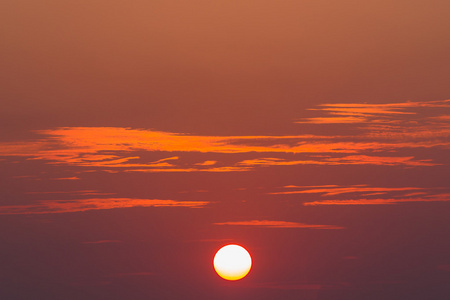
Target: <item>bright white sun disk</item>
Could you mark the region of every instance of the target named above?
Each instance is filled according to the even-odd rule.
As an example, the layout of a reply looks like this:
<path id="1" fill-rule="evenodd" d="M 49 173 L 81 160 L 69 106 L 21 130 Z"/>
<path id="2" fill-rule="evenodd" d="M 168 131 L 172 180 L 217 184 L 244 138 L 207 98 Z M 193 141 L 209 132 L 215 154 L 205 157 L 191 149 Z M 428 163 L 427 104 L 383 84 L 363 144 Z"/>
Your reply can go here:
<path id="1" fill-rule="evenodd" d="M 216 271 L 219 276 L 227 280 L 238 280 L 246 276 L 249 272 L 251 268 L 252 262 L 251 256 L 246 249 L 241 246 L 233 244 L 231 244 L 223 247 L 217 252 L 214 258 L 213 264 Z"/>

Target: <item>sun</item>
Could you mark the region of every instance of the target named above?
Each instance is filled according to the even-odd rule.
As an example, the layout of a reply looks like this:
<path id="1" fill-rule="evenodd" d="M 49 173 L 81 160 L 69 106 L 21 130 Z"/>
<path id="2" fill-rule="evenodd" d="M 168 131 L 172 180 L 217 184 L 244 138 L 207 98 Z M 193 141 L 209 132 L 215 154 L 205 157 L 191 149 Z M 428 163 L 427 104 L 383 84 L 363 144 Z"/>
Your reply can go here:
<path id="1" fill-rule="evenodd" d="M 213 262 L 214 268 L 218 275 L 224 279 L 232 281 L 241 279 L 246 276 L 249 272 L 251 268 L 252 264 L 252 260 L 250 255 L 246 249 L 241 246 L 234 244 L 229 244 L 219 249 L 215 255 Z"/>

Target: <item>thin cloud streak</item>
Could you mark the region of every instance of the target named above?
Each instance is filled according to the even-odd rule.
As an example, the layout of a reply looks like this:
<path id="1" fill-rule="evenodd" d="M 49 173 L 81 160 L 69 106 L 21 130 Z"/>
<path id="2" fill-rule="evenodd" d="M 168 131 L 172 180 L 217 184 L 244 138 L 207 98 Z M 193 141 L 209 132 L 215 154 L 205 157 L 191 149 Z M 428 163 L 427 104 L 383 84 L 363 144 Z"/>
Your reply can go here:
<path id="1" fill-rule="evenodd" d="M 295 123 L 322 124 L 345 124 L 358 123 L 362 123 L 366 121 L 367 120 L 366 118 L 358 117 L 354 117 L 348 116 L 350 117 L 325 117 L 307 118 L 303 121 L 298 121 Z"/>
<path id="2" fill-rule="evenodd" d="M 169 173 L 185 172 L 183 173 L 198 172 L 239 172 L 248 171 L 252 169 L 253 168 L 247 167 L 238 167 L 231 166 L 227 167 L 223 167 L 207 168 L 202 169 L 198 168 L 168 168 L 146 169 L 128 169 L 124 171 L 127 172 L 134 172 L 155 173 L 162 173 L 166 172 Z"/>
<path id="3" fill-rule="evenodd" d="M 303 203 L 304 206 L 309 206 L 332 205 L 389 205 L 403 203 L 426 202 L 446 202 L 450 201 L 450 198 L 420 198 L 398 199 L 392 198 L 388 199 L 384 199 L 380 198 L 376 199 L 367 199 L 358 199 L 336 200 L 324 200 L 308 202 Z"/>
<path id="4" fill-rule="evenodd" d="M 81 212 L 91 210 L 100 210 L 120 208 L 143 207 L 175 207 L 198 208 L 206 205 L 210 202 L 204 201 L 179 201 L 171 200 L 149 199 L 119 198 L 93 198 L 91 199 L 65 200 L 51 200 L 37 201 L 36 204 L 4 206 L 0 206 L 0 215 L 37 214 L 67 213 L 72 212 Z"/>
<path id="5" fill-rule="evenodd" d="M 271 228 L 292 228 L 313 229 L 345 229 L 342 227 L 331 225 L 317 225 L 301 223 L 293 222 L 280 221 L 258 220 L 252 220 L 250 221 L 242 221 L 228 222 L 214 223 L 214 225 L 222 225 L 245 226 L 253 226 Z"/>
<path id="6" fill-rule="evenodd" d="M 50 191 L 30 192 L 25 192 L 25 194 L 37 194 L 35 195 L 44 194 L 65 194 L 82 195 L 86 196 L 88 195 L 92 196 L 93 195 L 112 195 L 116 193 L 107 193 L 101 192 L 94 190 L 80 190 L 78 191 Z"/>
<path id="7" fill-rule="evenodd" d="M 305 165 L 369 165 L 392 166 L 407 166 L 411 167 L 424 166 L 435 166 L 440 164 L 431 162 L 431 160 L 415 160 L 414 156 L 402 157 L 386 157 L 362 155 L 354 155 L 350 156 L 346 156 L 337 158 L 322 158 L 318 157 L 313 160 L 290 160 L 279 158 L 260 158 L 242 161 L 238 163 L 238 165 L 251 167 L 260 166 L 282 166 Z"/>
<path id="8" fill-rule="evenodd" d="M 80 178 L 75 176 L 71 177 L 67 177 L 59 178 L 52 178 L 52 180 L 80 180 Z"/>
<path id="9" fill-rule="evenodd" d="M 319 193 L 324 195 L 322 196 L 330 196 L 343 194 L 350 193 L 358 193 L 377 192 L 384 193 L 396 191 L 412 191 L 423 190 L 422 188 L 410 187 L 395 188 L 373 187 L 368 187 L 364 185 L 353 185 L 355 186 L 343 187 L 335 187 L 313 188 L 307 188 L 302 190 L 286 191 L 280 192 L 276 192 L 268 193 L 273 195 L 304 194 L 312 194 Z"/>
<path id="10" fill-rule="evenodd" d="M 351 199 L 328 199 L 303 202 L 303 206 L 336 205 L 385 205 L 401 203 L 420 202 L 445 202 L 450 201 L 450 193 L 443 193 L 443 188 L 436 188 L 402 187 L 373 187 L 365 185 L 339 186 L 335 185 L 313 186 L 300 186 L 291 185 L 283 187 L 288 191 L 273 192 L 268 194 L 275 195 L 315 194 L 320 194 L 321 197 L 337 196 L 347 194 L 354 194 Z M 374 196 L 372 199 L 370 196 Z"/>

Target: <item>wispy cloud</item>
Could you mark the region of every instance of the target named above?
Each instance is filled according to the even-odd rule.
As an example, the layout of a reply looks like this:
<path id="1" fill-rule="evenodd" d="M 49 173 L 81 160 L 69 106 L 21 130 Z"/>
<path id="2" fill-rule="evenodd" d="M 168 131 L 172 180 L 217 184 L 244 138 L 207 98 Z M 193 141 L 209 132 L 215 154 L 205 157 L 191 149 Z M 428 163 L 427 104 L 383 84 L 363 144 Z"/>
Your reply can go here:
<path id="1" fill-rule="evenodd" d="M 0 214 L 14 215 L 15 214 L 43 214 L 58 213 L 79 212 L 91 210 L 100 210 L 120 208 L 141 207 L 180 207 L 195 208 L 202 207 L 210 203 L 206 201 L 179 201 L 171 200 L 149 199 L 119 198 L 93 198 L 91 199 L 65 200 L 50 200 L 38 201 L 34 204 L 24 205 L 0 206 Z"/>
<path id="2" fill-rule="evenodd" d="M 305 206 L 331 205 L 386 205 L 402 203 L 423 202 L 445 202 L 450 201 L 449 197 L 444 198 L 409 198 L 405 199 L 397 198 L 384 199 L 380 198 L 376 199 L 355 199 L 333 200 L 323 200 L 307 202 L 304 203 Z"/>
<path id="3" fill-rule="evenodd" d="M 134 172 L 155 173 L 173 173 L 180 172 L 184 173 L 197 172 L 237 172 L 248 171 L 252 169 L 250 167 L 236 166 L 225 166 L 225 167 L 203 168 L 181 168 L 177 167 L 171 168 L 153 168 L 145 169 L 147 168 L 130 169 L 126 169 L 125 172 Z"/>
<path id="4" fill-rule="evenodd" d="M 73 177 L 68 177 L 56 178 L 52 178 L 52 180 L 80 180 L 80 178 L 75 176 L 71 176 Z"/>
<path id="5" fill-rule="evenodd" d="M 433 163 L 431 159 L 418 160 L 411 156 L 398 157 L 386 156 L 380 156 L 358 155 L 353 155 L 336 158 L 330 158 L 323 160 L 330 164 L 343 165 L 350 165 L 348 164 L 357 165 L 374 165 L 397 166 L 407 166 L 411 167 L 416 166 L 431 166 L 440 165 L 437 163 Z"/>
<path id="6" fill-rule="evenodd" d="M 342 186 L 338 187 L 334 186 L 312 187 L 304 186 L 306 187 L 296 187 L 298 188 L 303 188 L 299 190 L 291 190 L 287 191 L 275 192 L 269 194 L 317 194 L 315 193 L 323 194 L 323 196 L 330 196 L 348 193 L 360 193 L 375 192 L 384 193 L 396 191 L 408 191 L 423 190 L 422 188 L 412 187 L 391 188 L 383 187 L 370 187 L 366 185 L 353 185 L 351 186 Z"/>
<path id="7" fill-rule="evenodd" d="M 319 105 L 320 108 L 310 109 L 325 112 L 329 115 L 325 117 L 306 118 L 297 122 L 298 123 L 333 124 L 340 123 L 363 123 L 375 120 L 384 123 L 387 119 L 401 115 L 413 115 L 418 113 L 412 109 L 425 108 L 450 108 L 450 100 L 440 100 L 436 101 L 406 102 L 379 104 L 355 103 L 349 103 L 327 104 Z"/>
<path id="8" fill-rule="evenodd" d="M 292 185 L 285 186 L 283 191 L 268 193 L 275 195 L 315 194 L 318 194 L 322 197 L 333 197 L 333 199 L 324 199 L 304 202 L 303 205 L 308 206 L 331 205 L 384 205 L 401 203 L 424 202 L 445 202 L 450 201 L 450 193 L 443 192 L 443 188 L 430 189 L 415 187 L 374 187 L 366 185 L 336 186 L 338 185 L 310 186 L 299 186 Z M 346 194 L 352 194 L 350 199 L 342 196 Z M 335 196 L 342 197 L 341 200 Z"/>
<path id="9" fill-rule="evenodd" d="M 313 110 L 323 115 L 300 120 L 296 123 L 310 123 L 316 126 L 323 124 L 344 124 L 346 129 L 318 134 L 258 136 L 207 136 L 117 127 L 67 127 L 36 131 L 40 137 L 34 140 L 0 143 L 0 156 L 9 157 L 23 157 L 28 160 L 38 159 L 54 165 L 61 164 L 80 167 L 93 168 L 97 170 L 143 172 L 227 172 L 248 171 L 259 167 L 280 166 L 293 166 L 309 164 L 324 165 L 370 165 L 415 167 L 434 166 L 439 164 L 430 157 L 418 158 L 411 154 L 418 149 L 450 148 L 450 100 L 439 101 L 380 104 L 362 104 L 358 103 L 336 104 L 324 104 Z M 223 161 L 217 160 L 217 154 L 233 155 L 245 153 L 252 157 L 241 161 L 230 159 Z M 195 161 L 183 159 L 183 153 L 198 153 L 201 159 Z M 150 154 L 161 156 L 155 160 L 150 160 L 146 157 Z M 292 154 L 297 154 L 296 158 L 292 160 Z M 76 177 L 67 177 L 64 179 L 76 179 Z"/>
<path id="10" fill-rule="evenodd" d="M 36 195 L 43 194 L 65 194 L 82 195 L 86 196 L 88 195 L 92 196 L 93 195 L 111 195 L 115 193 L 108 193 L 100 192 L 96 190 L 79 190 L 77 191 L 47 191 L 31 192 L 27 192 L 24 194 L 38 194 Z"/>
<path id="11" fill-rule="evenodd" d="M 362 117 L 356 117 L 349 116 L 345 117 L 323 117 L 307 118 L 301 121 L 297 121 L 296 123 L 300 123 L 319 124 L 343 124 L 358 123 L 362 123 L 366 121 L 367 121 L 367 119 Z"/>
<path id="12" fill-rule="evenodd" d="M 249 221 L 239 221 L 231 222 L 213 223 L 216 225 L 222 225 L 245 226 L 254 226 L 272 228 L 292 228 L 313 229 L 343 229 L 343 227 L 336 226 L 332 225 L 318 225 L 301 223 L 293 222 L 280 221 L 258 220 L 253 220 Z"/>
<path id="13" fill-rule="evenodd" d="M 209 160 L 199 163 L 195 164 L 197 165 L 202 166 L 209 166 L 214 165 L 218 162 L 216 161 Z"/>
<path id="14" fill-rule="evenodd" d="M 345 103 L 339 104 L 324 104 L 315 109 L 310 109 L 326 115 L 318 117 L 306 118 L 298 121 L 295 123 L 326 124 L 360 124 L 359 128 L 362 132 L 361 137 L 371 138 L 376 140 L 385 139 L 394 139 L 403 141 L 408 140 L 428 140 L 432 138 L 442 138 L 450 136 L 450 100 L 443 100 L 439 101 L 407 102 L 380 104 Z M 445 146 L 449 146 L 448 142 L 442 141 Z"/>
<path id="15" fill-rule="evenodd" d="M 311 157 L 315 159 L 301 160 L 292 160 L 280 158 L 260 158 L 241 161 L 236 165 L 249 167 L 262 166 L 282 166 L 305 165 L 372 165 L 395 166 L 407 166 L 411 167 L 422 166 L 431 166 L 440 165 L 437 163 L 433 163 L 431 159 L 422 160 L 418 160 L 411 156 L 402 157 L 382 156 L 356 155 L 349 155 L 351 156 L 333 157 L 334 158 L 326 157 Z"/>

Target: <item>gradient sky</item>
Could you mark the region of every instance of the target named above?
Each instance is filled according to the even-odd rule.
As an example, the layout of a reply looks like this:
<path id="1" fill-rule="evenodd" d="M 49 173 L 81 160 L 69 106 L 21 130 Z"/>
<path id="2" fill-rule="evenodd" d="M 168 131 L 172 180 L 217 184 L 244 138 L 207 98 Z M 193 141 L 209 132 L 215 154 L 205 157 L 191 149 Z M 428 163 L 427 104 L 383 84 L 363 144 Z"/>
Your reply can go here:
<path id="1" fill-rule="evenodd" d="M 248 0 L 134 1 L 5 0 L 0 5 L 0 299 L 210 299 L 399 300 L 447 300 L 450 294 L 450 70 L 450 2 L 445 0 L 291 1 Z M 216 251 L 230 242 L 246 246 L 255 263 L 247 278 L 229 283 L 216 275 L 211 262 Z"/>

